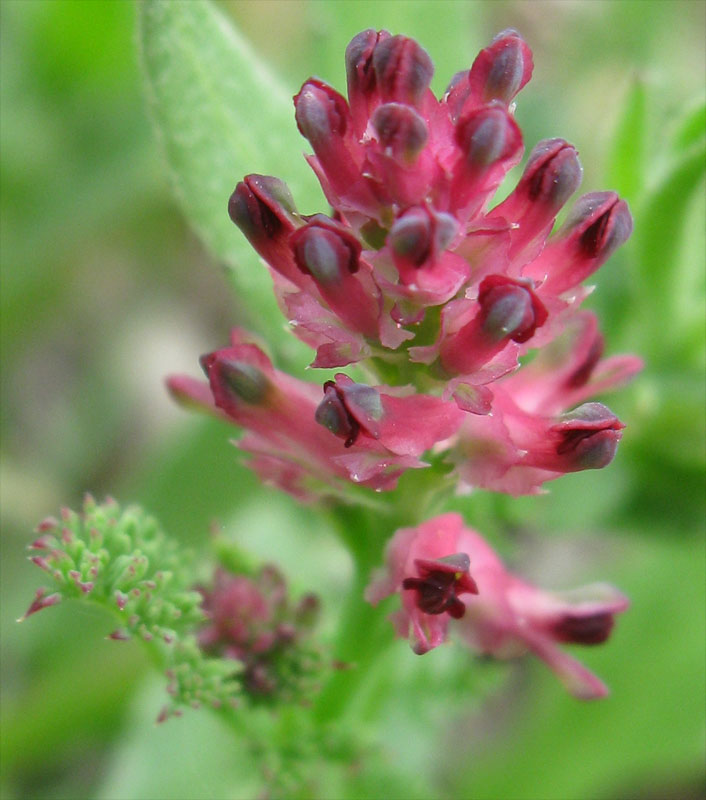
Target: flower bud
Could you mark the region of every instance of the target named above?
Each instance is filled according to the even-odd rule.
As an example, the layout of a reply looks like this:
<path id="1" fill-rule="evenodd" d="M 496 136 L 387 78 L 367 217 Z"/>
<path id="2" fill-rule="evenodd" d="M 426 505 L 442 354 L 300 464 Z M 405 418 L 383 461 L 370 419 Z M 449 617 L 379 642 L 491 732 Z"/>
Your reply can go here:
<path id="1" fill-rule="evenodd" d="M 518 187 L 518 192 L 524 191 L 530 201 L 547 205 L 553 211 L 559 210 L 580 185 L 582 177 L 582 169 L 575 148 L 561 139 L 553 139 L 540 142 L 531 153 Z"/>
<path id="2" fill-rule="evenodd" d="M 259 175 L 250 175 L 237 185 L 228 202 L 228 212 L 231 219 L 255 247 L 268 239 L 273 240 L 289 232 L 293 227 L 292 217 L 296 212 L 294 201 L 286 184 L 277 178 Z"/>
<path id="3" fill-rule="evenodd" d="M 312 145 L 315 151 L 320 143 L 325 143 L 329 137 L 342 137 L 346 132 L 349 112 L 345 99 L 329 85 L 319 80 L 311 78 L 305 83 L 298 94 L 294 98 L 296 122 L 301 133 Z"/>
<path id="4" fill-rule="evenodd" d="M 229 404 L 242 402 L 248 405 L 260 405 L 264 403 L 271 386 L 269 379 L 261 370 L 252 364 L 238 359 L 225 358 L 217 352 L 202 357 L 201 364 L 211 384 L 215 400 L 217 405 L 227 411 Z"/>
<path id="5" fill-rule="evenodd" d="M 489 46 L 480 52 L 474 62 L 468 75 L 469 98 L 475 106 L 493 101 L 499 101 L 506 105 L 510 103 L 523 86 L 528 82 L 532 74 L 533 64 L 531 51 L 517 31 L 509 29 L 498 34 Z"/>
<path id="6" fill-rule="evenodd" d="M 600 403 L 588 402 L 563 415 L 561 421 L 553 427 L 552 431 L 560 436 L 556 448 L 556 453 L 571 463 L 567 471 L 604 468 L 613 460 L 624 426 L 607 407 Z"/>
<path id="7" fill-rule="evenodd" d="M 541 326 L 547 320 L 547 312 L 543 305 L 534 294 L 529 284 L 525 284 L 497 275 L 484 279 L 480 286 L 478 299 L 481 307 L 482 330 L 486 335 L 495 340 L 511 339 L 519 343 L 526 341 L 532 337 L 537 327 Z"/>
<path id="8" fill-rule="evenodd" d="M 317 408 L 315 414 L 315 420 L 338 437 L 343 439 L 346 448 L 353 445 L 362 431 L 373 438 L 378 438 L 379 432 L 377 424 L 383 416 L 383 408 L 379 392 L 372 387 L 348 380 L 339 382 L 327 381 L 324 385 L 324 399 Z"/>
<path id="9" fill-rule="evenodd" d="M 411 39 L 401 35 L 398 35 L 383 39 L 379 39 L 373 50 L 372 59 L 377 84 L 382 100 L 409 104 L 418 105 L 430 84 L 434 69 L 430 57 L 418 43 Z"/>
<path id="10" fill-rule="evenodd" d="M 387 241 L 391 248 L 394 261 L 399 270 L 416 269 L 426 265 L 431 266 L 436 258 L 452 241 L 458 230 L 458 224 L 451 215 L 433 210 L 425 206 L 410 208 L 396 219 L 390 230 Z M 401 275 L 404 282 L 406 276 Z"/>
<path id="11" fill-rule="evenodd" d="M 419 207 L 407 211 L 397 219 L 390 230 L 387 240 L 391 247 L 395 261 L 399 260 L 418 268 L 425 262 L 429 255 L 431 248 L 432 225 L 430 217 L 426 209 Z"/>
<path id="12" fill-rule="evenodd" d="M 507 155 L 514 147 L 515 140 L 519 132 L 504 108 L 499 105 L 495 105 L 472 113 L 460 120 L 456 128 L 456 140 L 462 151 L 469 165 L 480 168 L 486 168 Z"/>
<path id="13" fill-rule="evenodd" d="M 628 239 L 632 231 L 633 223 L 626 203 L 613 192 L 599 192 L 585 195 L 577 203 L 566 225 L 568 229 L 574 229 L 580 251 L 585 257 L 604 261 L 622 244 Z"/>
<path id="14" fill-rule="evenodd" d="M 552 240 L 540 255 L 525 271 L 526 276 L 544 281 L 541 288 L 541 293 L 559 295 L 576 286 L 601 266 L 618 247 L 628 239 L 632 231 L 632 219 L 626 203 L 614 192 L 598 192 L 584 195 L 577 202 L 558 236 Z"/>
<path id="15" fill-rule="evenodd" d="M 361 248 L 360 242 L 348 231 L 337 223 L 321 215 L 316 215 L 307 226 L 299 229 L 292 235 L 290 242 L 297 265 L 305 274 L 310 274 L 318 284 L 325 286 L 340 284 L 348 274 L 353 274 L 358 271 Z"/>
<path id="16" fill-rule="evenodd" d="M 428 134 L 427 126 L 424 120 L 412 107 L 398 103 L 387 103 L 377 108 L 372 117 L 371 122 L 381 144 L 396 160 L 410 166 L 414 163 L 427 142 Z"/>
<path id="17" fill-rule="evenodd" d="M 373 66 L 373 52 L 379 41 L 383 41 L 391 36 L 385 29 L 377 33 L 374 29 L 367 29 L 354 37 L 346 48 L 345 60 L 349 98 L 353 101 L 354 95 L 360 94 L 369 95 L 374 91 L 376 84 L 376 75 Z"/>

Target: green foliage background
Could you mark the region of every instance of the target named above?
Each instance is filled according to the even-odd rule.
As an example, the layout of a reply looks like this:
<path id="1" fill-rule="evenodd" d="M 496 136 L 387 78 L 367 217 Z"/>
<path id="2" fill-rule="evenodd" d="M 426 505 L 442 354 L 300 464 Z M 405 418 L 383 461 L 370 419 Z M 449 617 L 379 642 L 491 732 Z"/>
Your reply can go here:
<path id="1" fill-rule="evenodd" d="M 542 498 L 511 499 L 489 495 L 453 501 L 470 524 L 493 537 L 525 574 L 550 587 L 603 578 L 619 585 L 634 601 L 608 645 L 584 656 L 614 691 L 608 701 L 584 706 L 567 697 L 542 665 L 526 662 L 496 669 L 451 646 L 417 660 L 400 641 L 372 674 L 351 722 L 365 746 L 357 768 L 322 770 L 317 797 L 570 799 L 700 797 L 704 792 L 705 696 L 704 409 L 704 4 L 698 1 L 603 0 L 508 2 L 264 0 L 218 3 L 283 86 L 264 98 L 250 93 L 250 73 L 218 57 L 214 40 L 205 80 L 216 90 L 241 91 L 246 111 L 231 108 L 203 134 L 218 142 L 220 133 L 239 126 L 239 139 L 223 143 L 247 161 L 212 177 L 231 188 L 245 171 L 269 171 L 290 182 L 303 212 L 326 207 L 300 156 L 305 147 L 293 122 L 272 125 L 277 92 L 290 97 L 311 73 L 344 87 L 343 52 L 348 39 L 365 27 L 384 27 L 416 37 L 433 56 L 437 92 L 499 29 L 518 27 L 535 51 L 535 78 L 519 97 L 517 114 L 529 149 L 540 137 L 563 136 L 579 148 L 585 171 L 583 191 L 615 187 L 630 201 L 637 227 L 631 242 L 600 271 L 590 303 L 600 314 L 610 353 L 632 350 L 646 357 L 646 371 L 632 386 L 607 401 L 629 425 L 616 462 L 604 471 L 565 476 Z M 335 629 L 339 588 L 351 573 L 347 556 L 317 515 L 258 485 L 227 442 L 233 431 L 218 422 L 193 419 L 171 405 L 161 384 L 165 373 L 196 370 L 197 355 L 225 343 L 230 325 L 244 320 L 269 332 L 279 361 L 303 370 L 307 355 L 283 336 L 260 281 L 258 259 L 243 249 L 237 231 L 207 232 L 221 257 L 238 266 L 233 279 L 192 233 L 171 192 L 163 158 L 148 121 L 137 56 L 134 5 L 120 0 L 3 0 L 0 6 L 2 237 L 2 688 L 1 796 L 11 798 L 254 798 L 262 790 L 259 769 L 218 720 L 200 712 L 154 728 L 163 692 L 138 645 L 105 641 L 107 620 L 78 606 L 58 606 L 16 626 L 42 577 L 25 560 L 24 546 L 35 523 L 63 503 L 76 506 L 86 490 L 144 504 L 169 532 L 194 548 L 205 547 L 214 524 L 262 557 L 276 559 L 298 589 L 320 591 L 326 608 L 325 633 Z M 208 203 L 189 185 L 185 206 Z"/>

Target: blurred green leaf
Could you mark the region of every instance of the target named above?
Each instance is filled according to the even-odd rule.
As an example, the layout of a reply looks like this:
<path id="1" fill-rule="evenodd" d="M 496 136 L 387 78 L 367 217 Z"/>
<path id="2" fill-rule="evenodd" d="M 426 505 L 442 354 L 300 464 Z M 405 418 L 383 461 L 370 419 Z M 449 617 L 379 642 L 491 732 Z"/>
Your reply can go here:
<path id="1" fill-rule="evenodd" d="M 290 97 L 248 44 L 210 3 L 179 0 L 147 0 L 140 4 L 140 39 L 147 95 L 158 132 L 164 146 L 173 183 L 188 218 L 214 253 L 234 270 L 234 282 L 242 296 L 249 323 L 267 335 L 273 346 L 287 336 L 273 297 L 270 279 L 249 244 L 227 216 L 227 201 L 237 182 L 247 173 L 277 174 L 287 181 L 296 198 L 311 197 L 315 182 L 304 159 L 297 156 L 303 146 L 295 125 Z"/>
<path id="2" fill-rule="evenodd" d="M 635 78 L 625 100 L 623 113 L 617 128 L 607 171 L 607 181 L 610 187 L 632 203 L 641 195 L 645 170 L 646 118 L 646 95 L 645 86 L 639 78 Z"/>
<path id="3" fill-rule="evenodd" d="M 706 137 L 706 102 L 701 102 L 692 112 L 685 117 L 678 129 L 674 142 L 676 151 L 684 151 L 701 140 Z"/>
<path id="4" fill-rule="evenodd" d="M 677 308 L 680 258 L 690 204 L 697 190 L 702 184 L 706 167 L 706 148 L 700 146 L 681 157 L 647 200 L 639 216 L 639 223 L 636 229 L 637 265 L 639 272 L 638 284 L 642 295 L 642 313 L 654 320 L 663 320 L 670 325 L 669 336 L 656 333 L 652 326 L 642 326 L 645 339 L 642 352 L 653 353 L 659 358 L 679 341 L 679 327 L 690 320 L 689 311 L 701 313 L 701 307 L 696 298 L 691 309 Z"/>

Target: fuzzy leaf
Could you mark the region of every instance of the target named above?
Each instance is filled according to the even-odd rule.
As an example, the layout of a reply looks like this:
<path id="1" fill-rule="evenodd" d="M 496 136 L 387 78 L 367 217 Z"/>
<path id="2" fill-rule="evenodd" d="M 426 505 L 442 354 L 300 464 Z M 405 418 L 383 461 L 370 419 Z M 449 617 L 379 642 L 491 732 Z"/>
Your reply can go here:
<path id="1" fill-rule="evenodd" d="M 139 34 L 148 103 L 166 154 L 173 185 L 189 220 L 214 254 L 233 269 L 233 280 L 253 327 L 266 334 L 272 343 L 281 343 L 286 334 L 273 297 L 270 278 L 246 239 L 227 217 L 227 202 L 237 182 L 247 173 L 274 174 L 284 179 L 298 200 L 314 197 L 316 182 L 301 154 L 303 142 L 295 126 L 291 95 L 223 15 L 208 2 L 192 2 L 185 0 L 143 0 L 139 5 Z"/>

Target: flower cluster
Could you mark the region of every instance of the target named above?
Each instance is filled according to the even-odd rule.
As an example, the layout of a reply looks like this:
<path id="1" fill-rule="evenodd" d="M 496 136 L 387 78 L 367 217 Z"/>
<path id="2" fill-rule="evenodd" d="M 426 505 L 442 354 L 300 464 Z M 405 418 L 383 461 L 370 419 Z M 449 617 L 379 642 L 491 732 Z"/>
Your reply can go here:
<path id="1" fill-rule="evenodd" d="M 312 680 L 322 671 L 322 654 L 316 646 L 308 641 L 318 616 L 319 602 L 314 594 L 304 595 L 296 605 L 292 604 L 284 577 L 274 565 L 264 565 L 254 576 L 235 575 L 220 568 L 215 573 L 212 586 L 200 589 L 203 596 L 202 607 L 208 621 L 198 635 L 199 644 L 207 653 L 238 661 L 243 668 L 239 676 L 245 690 L 253 700 L 277 699 L 288 701 L 310 693 Z"/>
<path id="2" fill-rule="evenodd" d="M 427 53 L 411 38 L 367 30 L 355 37 L 347 48 L 348 101 L 322 80 L 308 79 L 294 99 L 296 123 L 315 153 L 309 159 L 334 214 L 300 215 L 284 182 L 272 177 L 250 174 L 234 189 L 228 213 L 268 266 L 279 302 L 296 335 L 317 350 L 312 366 L 334 368 L 355 365 L 360 383 L 340 372 L 320 389 L 279 372 L 248 335 L 236 330 L 232 345 L 203 358 L 209 388 L 183 376 L 170 379 L 173 394 L 222 414 L 248 431 L 239 446 L 252 454 L 252 467 L 265 479 L 306 501 L 337 490 L 349 480 L 377 490 L 393 489 L 404 470 L 425 466 L 421 454 L 432 449 L 445 453 L 460 487 L 481 487 L 515 494 L 536 493 L 544 482 L 567 472 L 604 466 L 612 460 L 623 425 L 605 406 L 585 400 L 628 379 L 641 367 L 631 355 L 601 359 L 603 343 L 593 314 L 577 309 L 589 290 L 581 285 L 631 233 L 632 223 L 626 204 L 612 192 L 588 194 L 579 199 L 559 232 L 550 235 L 559 211 L 580 184 L 582 171 L 575 148 L 559 138 L 540 142 L 531 153 L 518 184 L 502 203 L 488 207 L 505 174 L 522 159 L 522 136 L 513 116 L 513 98 L 531 77 L 533 56 L 516 31 L 502 32 L 466 71 L 456 75 L 440 101 L 428 89 L 434 68 Z M 540 349 L 539 356 L 518 372 L 519 358 Z"/>
<path id="3" fill-rule="evenodd" d="M 532 53 L 516 31 L 505 31 L 480 53 L 469 70 L 456 74 L 440 100 L 429 90 L 433 69 L 429 55 L 411 38 L 367 29 L 351 40 L 346 52 L 348 99 L 320 79 L 308 79 L 294 98 L 296 124 L 314 152 L 307 157 L 333 210 L 331 214 L 300 215 L 286 185 L 277 178 L 253 174 L 238 183 L 228 203 L 229 215 L 263 260 L 272 277 L 278 303 L 297 336 L 316 351 L 311 367 L 353 370 L 337 373 L 320 387 L 278 371 L 251 334 L 235 329 L 229 346 L 201 358 L 208 383 L 177 375 L 168 382 L 175 397 L 235 423 L 246 431 L 238 446 L 250 454 L 252 468 L 265 480 L 306 502 L 332 495 L 352 500 L 352 483 L 378 491 L 393 490 L 406 470 L 424 468 L 432 457 L 458 489 L 484 488 L 514 495 L 539 493 L 544 483 L 569 472 L 605 467 L 613 459 L 624 425 L 606 406 L 590 399 L 633 377 L 642 364 L 635 356 L 603 357 L 604 343 L 594 314 L 579 308 L 591 289 L 583 284 L 631 234 L 632 220 L 626 204 L 613 191 L 582 195 L 555 233 L 556 217 L 581 184 L 582 170 L 576 149 L 560 138 L 542 141 L 531 151 L 517 185 L 495 206 L 492 200 L 507 173 L 523 156 L 522 134 L 514 118 L 514 98 L 532 76 Z M 451 623 L 475 649 L 504 658 L 530 651 L 544 659 L 578 698 L 605 695 L 604 684 L 556 646 L 559 641 L 595 644 L 605 640 L 626 599 L 602 584 L 568 595 L 545 593 L 507 572 L 491 548 L 453 513 L 397 532 L 389 544 L 387 568 L 371 583 L 366 596 L 372 603 L 398 592 L 403 606 L 394 619 L 399 635 L 411 637 L 415 651 L 424 654 L 444 641 Z M 241 591 L 232 584 L 214 590 L 218 596 Z"/>
<path id="4" fill-rule="evenodd" d="M 600 644 L 607 639 L 613 627 L 615 615 L 628 607 L 628 599 L 606 584 L 595 584 L 564 593 L 552 593 L 539 589 L 506 570 L 498 556 L 478 533 L 465 527 L 459 514 L 449 513 L 430 520 L 417 527 L 399 530 L 387 545 L 387 566 L 374 577 L 366 592 L 367 599 L 375 605 L 390 594 L 402 593 L 402 609 L 393 616 L 398 635 L 410 638 L 415 652 L 423 653 L 444 642 L 450 622 L 458 633 L 474 650 L 501 658 L 513 658 L 530 651 L 545 661 L 574 695 L 582 699 L 594 699 L 607 695 L 606 686 L 577 661 L 560 649 L 557 643 Z M 462 602 L 458 594 L 476 594 Z"/>

